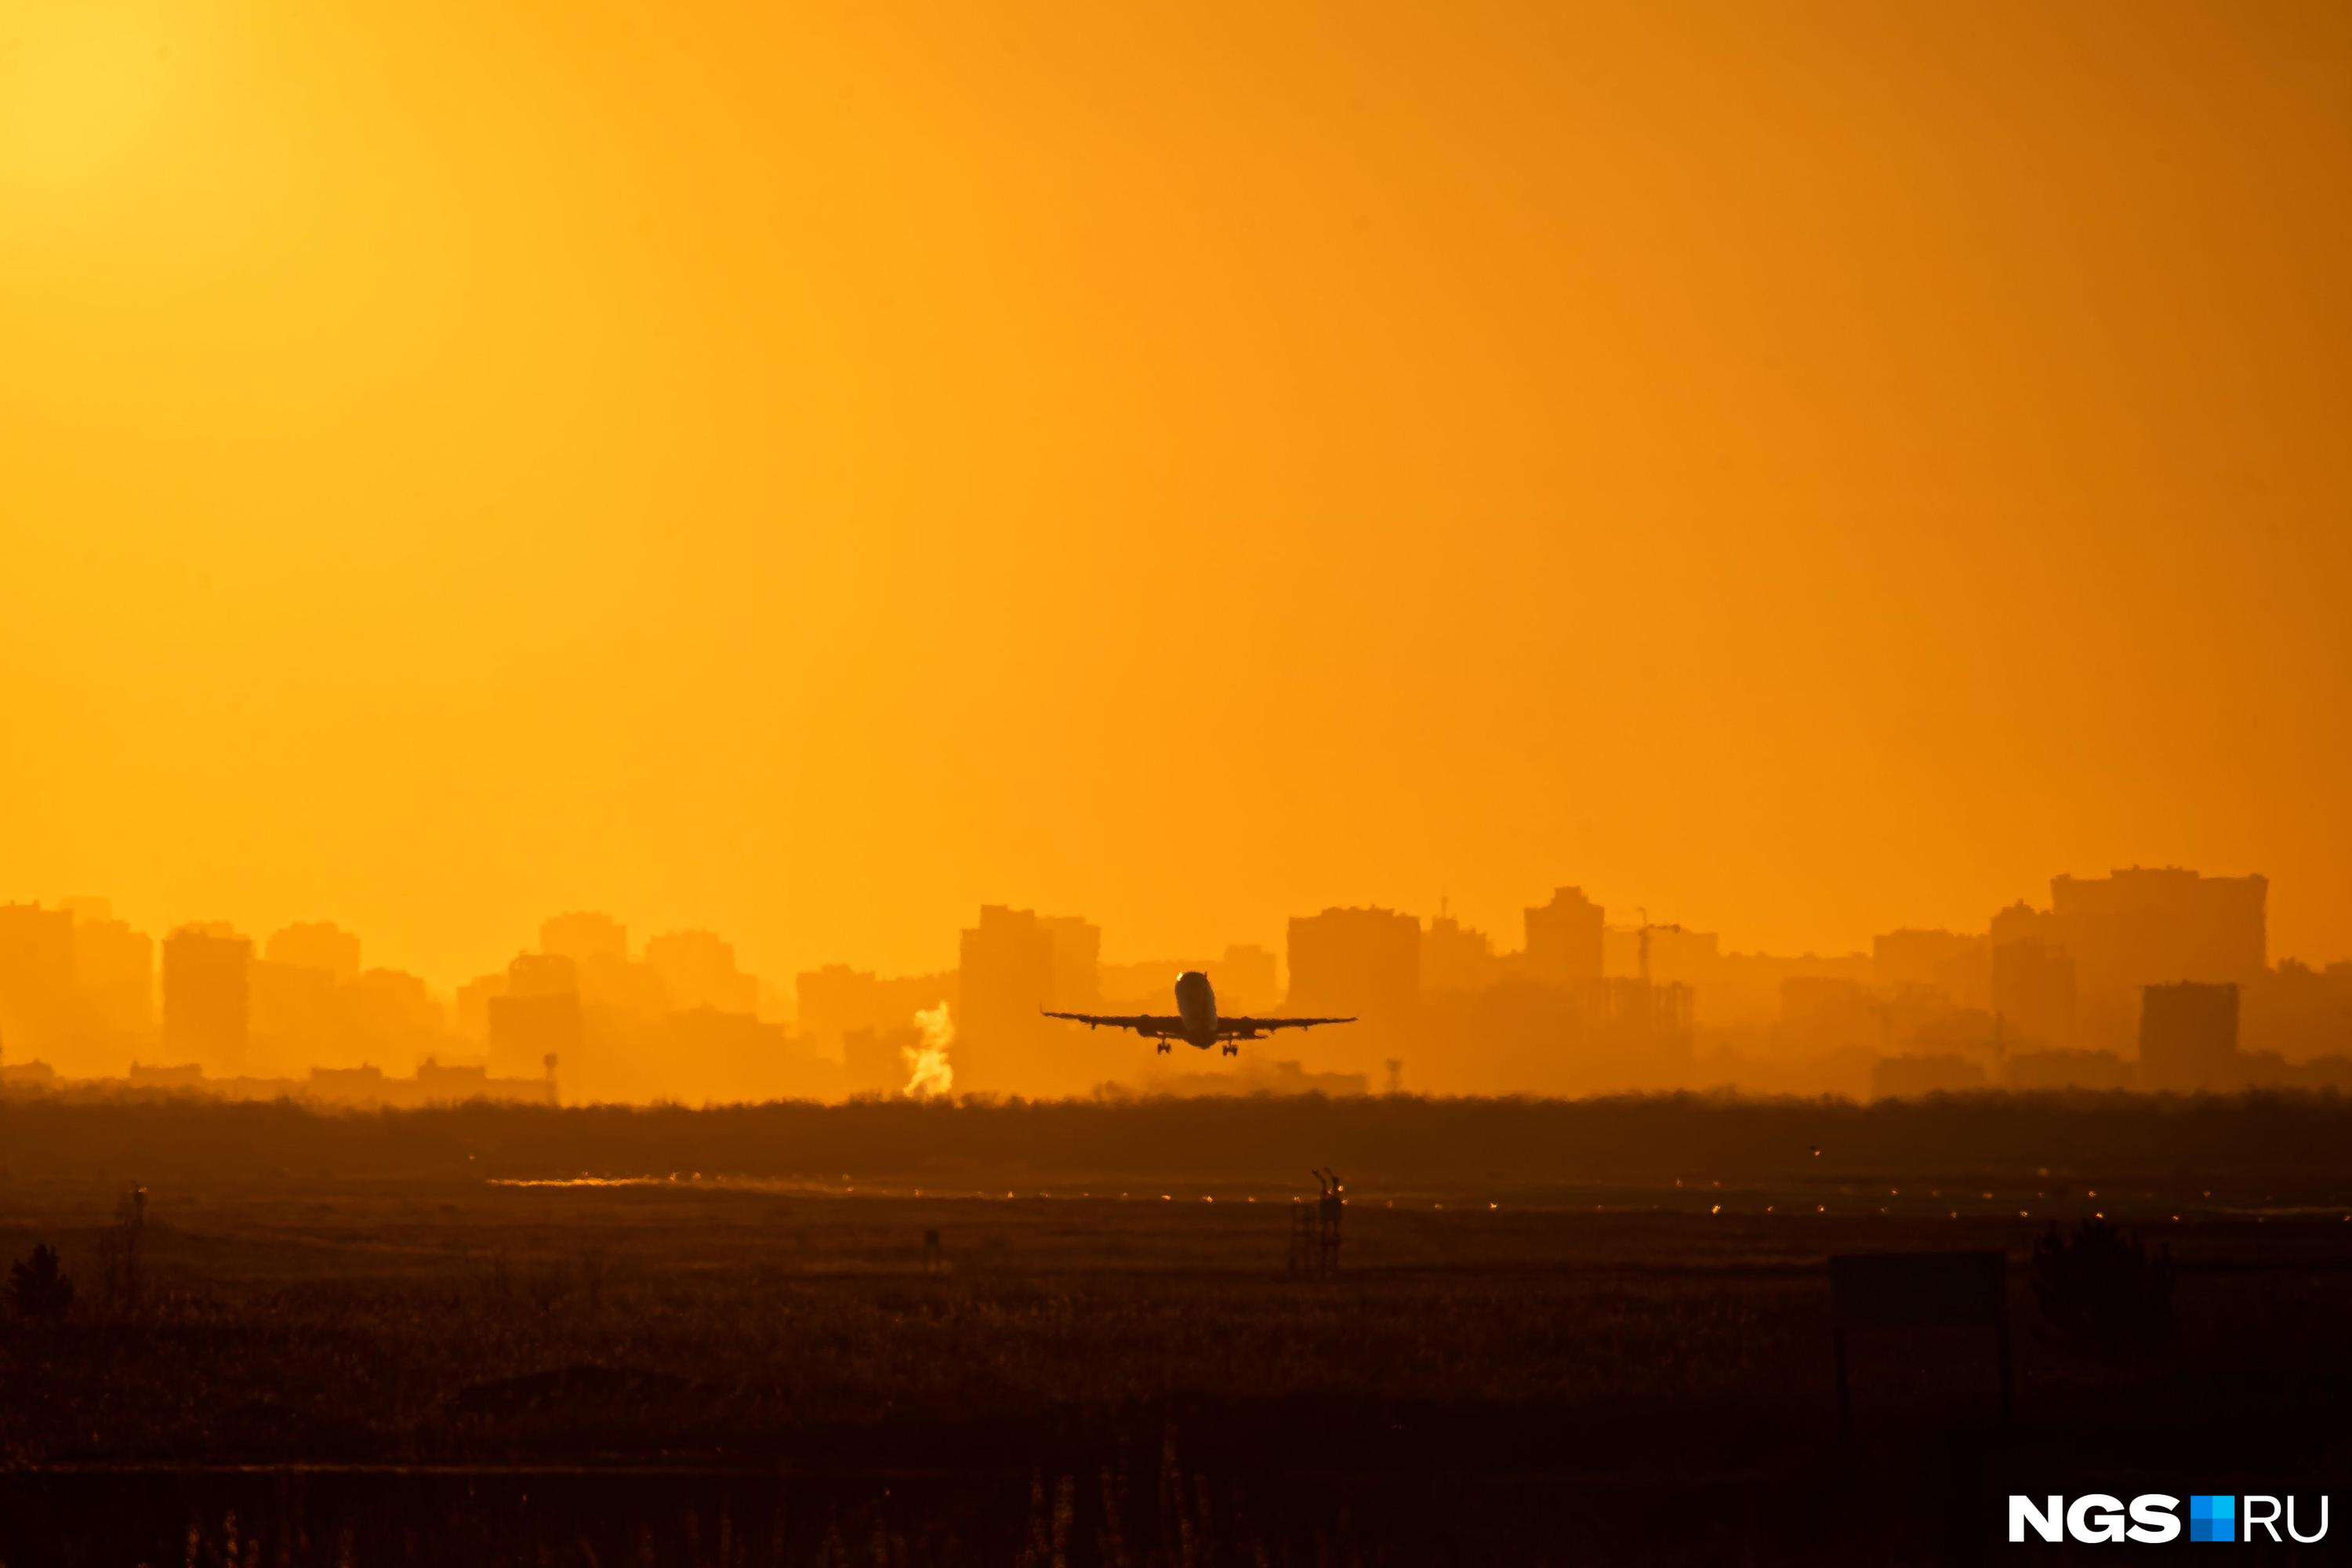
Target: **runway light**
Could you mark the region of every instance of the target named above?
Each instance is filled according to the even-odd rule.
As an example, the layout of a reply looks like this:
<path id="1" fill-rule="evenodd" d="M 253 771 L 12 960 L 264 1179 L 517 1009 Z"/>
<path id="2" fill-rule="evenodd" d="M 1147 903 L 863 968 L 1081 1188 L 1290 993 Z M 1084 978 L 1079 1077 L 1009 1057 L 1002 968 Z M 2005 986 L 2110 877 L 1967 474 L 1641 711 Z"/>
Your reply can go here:
<path id="1" fill-rule="evenodd" d="M 1709 1210 L 1710 1214 L 1719 1214 L 1721 1206 L 1718 1203 L 1711 1206 Z"/>
<path id="2" fill-rule="evenodd" d="M 1816 1212 L 1820 1214 L 1825 1214 L 1825 1205 L 1817 1205 Z"/>
<path id="3" fill-rule="evenodd" d="M 2104 1215 L 2103 1211 L 2095 1211 L 2094 1218 L 2104 1220 Z"/>
<path id="4" fill-rule="evenodd" d="M 1162 1194 L 1162 1201 L 1172 1201 L 1171 1194 Z"/>
<path id="5" fill-rule="evenodd" d="M 1774 1212 L 1774 1205 L 1768 1204 L 1764 1212 L 1770 1214 Z"/>
<path id="6" fill-rule="evenodd" d="M 1498 1206 L 1496 1203 L 1490 1201 L 1488 1206 L 1490 1211 L 1497 1210 Z"/>

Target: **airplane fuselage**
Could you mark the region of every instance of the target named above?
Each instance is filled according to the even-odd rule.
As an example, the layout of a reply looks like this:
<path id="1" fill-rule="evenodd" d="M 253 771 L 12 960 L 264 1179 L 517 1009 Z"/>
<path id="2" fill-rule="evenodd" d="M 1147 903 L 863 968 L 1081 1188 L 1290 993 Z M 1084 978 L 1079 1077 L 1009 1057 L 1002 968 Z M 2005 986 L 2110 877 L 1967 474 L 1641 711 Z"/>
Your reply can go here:
<path id="1" fill-rule="evenodd" d="M 1204 1050 L 1219 1043 L 1218 1018 L 1213 990 L 1207 973 L 1197 971 L 1188 971 L 1180 975 L 1175 984 L 1174 994 L 1182 1026 L 1182 1037 L 1189 1044 Z"/>

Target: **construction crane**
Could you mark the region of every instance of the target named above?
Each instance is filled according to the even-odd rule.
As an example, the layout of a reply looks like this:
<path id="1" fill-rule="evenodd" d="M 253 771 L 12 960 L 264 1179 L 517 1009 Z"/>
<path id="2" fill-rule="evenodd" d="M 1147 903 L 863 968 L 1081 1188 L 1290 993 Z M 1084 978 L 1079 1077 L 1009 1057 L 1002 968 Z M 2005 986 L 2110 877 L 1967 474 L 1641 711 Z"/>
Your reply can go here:
<path id="1" fill-rule="evenodd" d="M 1684 929 L 1677 923 L 1654 925 L 1648 921 L 1646 907 L 1636 907 L 1640 921 L 1638 928 L 1638 968 L 1639 977 L 1644 987 L 1651 984 L 1650 936 L 1654 931 L 1680 934 Z"/>

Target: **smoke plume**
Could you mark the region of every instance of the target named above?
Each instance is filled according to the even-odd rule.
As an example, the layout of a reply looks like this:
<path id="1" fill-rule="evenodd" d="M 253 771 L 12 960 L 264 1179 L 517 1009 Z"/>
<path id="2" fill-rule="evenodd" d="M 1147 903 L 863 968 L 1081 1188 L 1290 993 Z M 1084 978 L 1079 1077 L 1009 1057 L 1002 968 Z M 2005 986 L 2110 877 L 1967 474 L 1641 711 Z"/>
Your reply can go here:
<path id="1" fill-rule="evenodd" d="M 932 1094 L 945 1095 L 952 1089 L 953 1073 L 948 1052 L 954 1040 L 955 1031 L 949 1003 L 942 1001 L 931 1009 L 915 1011 L 914 1021 L 922 1034 L 921 1045 L 902 1050 L 911 1074 L 904 1090 L 909 1097 L 920 1099 Z"/>

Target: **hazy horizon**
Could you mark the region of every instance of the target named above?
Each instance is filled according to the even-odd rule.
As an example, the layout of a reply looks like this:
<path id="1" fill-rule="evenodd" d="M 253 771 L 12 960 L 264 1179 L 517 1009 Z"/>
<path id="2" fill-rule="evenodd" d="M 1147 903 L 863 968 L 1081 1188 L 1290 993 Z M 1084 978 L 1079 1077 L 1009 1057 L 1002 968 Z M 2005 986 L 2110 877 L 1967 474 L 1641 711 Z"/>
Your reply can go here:
<path id="1" fill-rule="evenodd" d="M 94 899 L 107 904 L 110 916 L 158 941 L 183 928 L 218 923 L 233 927 L 259 951 L 267 938 L 290 928 L 324 923 L 358 941 L 363 967 L 394 969 L 416 974 L 441 994 L 505 967 L 516 954 L 541 951 L 541 927 L 556 916 L 583 913 L 612 919 L 626 930 L 631 955 L 643 954 L 648 939 L 707 931 L 734 946 L 740 969 L 789 995 L 795 974 L 835 964 L 887 975 L 915 976 L 950 972 L 957 967 L 957 934 L 970 925 L 973 911 L 991 906 L 1022 907 L 1008 900 L 982 899 L 950 919 L 938 942 L 941 957 L 935 963 L 897 969 L 858 952 L 824 953 L 774 971 L 749 961 L 735 932 L 708 924 L 657 925 L 635 920 L 623 909 L 549 906 L 517 930 L 509 946 L 461 960 L 457 972 L 443 975 L 412 968 L 383 952 L 375 935 L 330 908 L 277 921 L 244 921 L 217 910 L 151 922 L 137 918 L 136 906 L 96 889 L 36 897 L 22 889 L 0 889 L 0 903 L 28 902 L 56 909 L 63 900 Z M 1287 968 L 1282 921 L 1345 906 L 1326 902 L 1277 916 L 1270 937 L 1213 936 L 1192 947 L 1160 952 L 1129 951 L 1133 944 L 1091 910 L 1045 909 L 1036 913 L 1083 918 L 1101 929 L 1106 965 L 1129 965 L 1151 962 L 1213 960 L 1232 946 L 1256 946 L 1273 954 L 1278 967 Z M 1874 938 L 1900 931 L 1942 931 L 1981 937 L 1996 910 L 1989 909 L 1944 927 L 1901 921 L 1883 921 L 1849 945 L 1777 951 L 1686 921 L 1669 922 L 1662 910 L 1648 910 L 1652 921 L 1719 938 L 1721 953 L 1799 958 L 1868 957 Z M 1542 902 L 1567 882 L 1549 881 L 1530 888 L 1506 917 L 1489 927 L 1468 918 L 1457 908 L 1375 906 L 1414 917 L 1425 929 L 1444 914 L 1486 937 L 1498 955 L 1523 948 L 1526 907 Z M 2346 961 L 2347 954 L 2283 952 L 2273 936 L 2266 959 L 2273 966 L 2293 960 L 2317 968 Z M 1599 900 L 1612 933 L 1634 932 L 1641 923 L 1641 910 Z M 2045 908 L 2051 903 L 2048 878 L 2010 903 Z M 2231 868 L 2180 868 L 2212 878 L 2245 875 Z M 1607 972 L 1631 973 L 1612 950 Z M 2274 900 L 2281 879 L 2269 876 L 2269 897 Z M 2114 867 L 2091 874 L 2102 878 L 2118 870 L 2148 868 Z"/>

